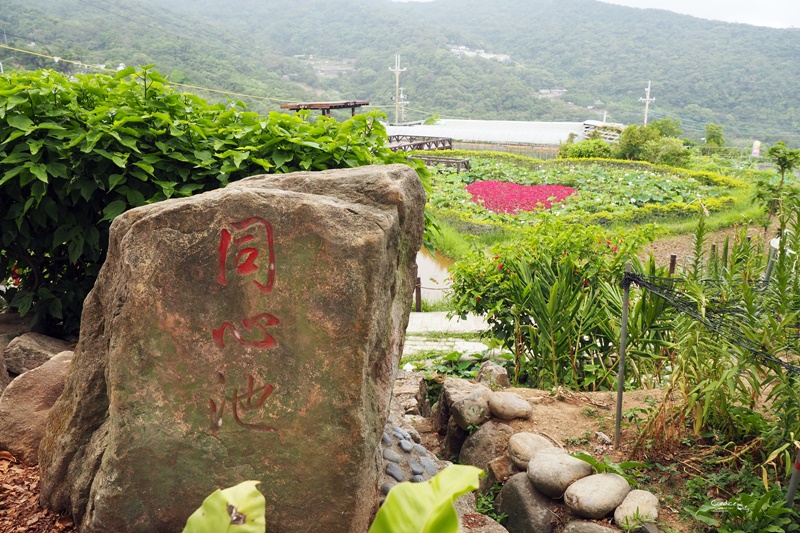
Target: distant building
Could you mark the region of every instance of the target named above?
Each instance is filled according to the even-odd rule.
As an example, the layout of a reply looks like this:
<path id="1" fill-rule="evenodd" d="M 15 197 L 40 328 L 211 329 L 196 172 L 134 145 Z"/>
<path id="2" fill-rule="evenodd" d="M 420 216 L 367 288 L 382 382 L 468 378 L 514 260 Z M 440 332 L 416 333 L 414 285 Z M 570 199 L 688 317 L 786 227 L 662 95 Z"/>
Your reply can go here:
<path id="1" fill-rule="evenodd" d="M 567 93 L 567 89 L 540 89 L 538 95 L 539 98 L 555 99 L 560 97 Z"/>
<path id="2" fill-rule="evenodd" d="M 449 48 L 450 52 L 458 57 L 479 57 L 484 59 L 497 61 L 502 63 L 511 62 L 511 57 L 506 54 L 499 54 L 487 53 L 484 49 L 473 50 L 465 46 L 453 46 Z"/>

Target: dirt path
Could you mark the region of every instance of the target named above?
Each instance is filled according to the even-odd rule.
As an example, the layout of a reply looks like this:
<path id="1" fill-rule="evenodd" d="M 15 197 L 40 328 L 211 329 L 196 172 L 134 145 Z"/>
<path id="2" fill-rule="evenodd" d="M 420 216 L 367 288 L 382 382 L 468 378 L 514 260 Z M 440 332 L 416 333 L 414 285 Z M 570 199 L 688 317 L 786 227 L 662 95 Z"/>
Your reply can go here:
<path id="1" fill-rule="evenodd" d="M 694 245 L 694 233 L 661 238 L 644 247 L 639 255 L 641 260 L 645 261 L 652 252 L 658 266 L 669 265 L 671 255 L 677 255 L 677 265 L 688 264 L 693 255 Z M 727 237 L 732 244 L 738 236 L 743 226 L 733 226 L 712 232 L 707 235 L 707 246 L 715 244 L 721 249 Z M 764 238 L 763 226 L 751 225 L 747 229 L 747 236 L 755 238 Z M 767 233 L 769 237 L 776 235 L 778 223 L 774 223 Z"/>

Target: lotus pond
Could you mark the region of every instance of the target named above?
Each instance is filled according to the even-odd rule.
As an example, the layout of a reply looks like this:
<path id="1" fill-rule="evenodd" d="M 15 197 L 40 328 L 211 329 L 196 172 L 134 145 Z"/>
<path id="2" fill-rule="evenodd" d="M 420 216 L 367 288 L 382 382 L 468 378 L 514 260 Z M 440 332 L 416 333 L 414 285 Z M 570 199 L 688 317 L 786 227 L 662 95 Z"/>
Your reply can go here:
<path id="1" fill-rule="evenodd" d="M 461 174 L 444 168 L 433 174 L 433 191 L 429 198 L 429 206 L 444 213 L 479 222 L 500 222 L 514 225 L 528 223 L 537 217 L 537 210 L 544 208 L 565 220 L 604 224 L 640 222 L 656 219 L 694 216 L 702 207 L 711 212 L 730 209 L 749 186 L 744 182 L 717 174 L 620 161 L 574 160 L 539 161 L 531 159 L 517 161 L 489 156 L 470 157 L 471 170 Z"/>

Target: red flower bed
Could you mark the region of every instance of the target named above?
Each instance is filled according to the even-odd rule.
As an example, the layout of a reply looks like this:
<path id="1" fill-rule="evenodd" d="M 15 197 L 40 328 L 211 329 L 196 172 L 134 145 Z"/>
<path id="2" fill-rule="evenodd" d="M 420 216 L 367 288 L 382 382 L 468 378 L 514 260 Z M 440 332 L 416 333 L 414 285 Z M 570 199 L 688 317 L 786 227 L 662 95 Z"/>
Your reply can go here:
<path id="1" fill-rule="evenodd" d="M 491 180 L 475 182 L 465 187 L 472 196 L 474 201 L 481 204 L 489 210 L 499 213 L 515 213 L 519 211 L 530 211 L 539 208 L 549 209 L 553 203 L 558 203 L 578 191 L 569 187 L 558 185 L 523 185 L 507 182 L 503 182 Z"/>

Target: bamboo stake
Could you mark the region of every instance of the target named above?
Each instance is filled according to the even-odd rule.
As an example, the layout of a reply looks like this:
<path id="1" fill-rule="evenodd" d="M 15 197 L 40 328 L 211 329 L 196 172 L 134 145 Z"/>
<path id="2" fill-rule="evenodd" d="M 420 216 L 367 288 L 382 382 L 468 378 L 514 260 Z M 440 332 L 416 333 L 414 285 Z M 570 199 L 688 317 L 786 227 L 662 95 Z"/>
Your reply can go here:
<path id="1" fill-rule="evenodd" d="M 624 285 L 623 292 L 621 327 L 620 352 L 618 374 L 618 385 L 616 411 L 616 416 L 614 446 L 618 450 L 620 446 L 622 409 L 622 405 L 624 389 L 624 372 L 627 338 L 627 333 L 630 292 L 630 283 L 626 280 Z M 625 273 L 628 274 L 631 270 L 631 264 L 627 263 L 625 267 Z"/>

